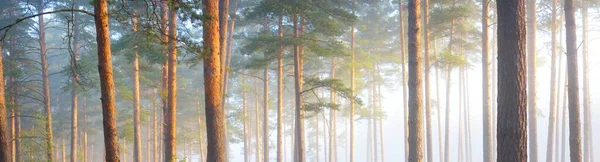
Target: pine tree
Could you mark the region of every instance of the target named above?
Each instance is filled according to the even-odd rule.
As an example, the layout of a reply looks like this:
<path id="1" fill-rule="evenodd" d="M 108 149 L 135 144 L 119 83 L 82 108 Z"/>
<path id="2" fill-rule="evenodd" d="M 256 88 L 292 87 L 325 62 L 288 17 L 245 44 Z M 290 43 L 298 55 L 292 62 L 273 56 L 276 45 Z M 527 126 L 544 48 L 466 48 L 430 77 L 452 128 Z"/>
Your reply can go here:
<path id="1" fill-rule="evenodd" d="M 527 132 L 526 128 L 527 118 L 526 110 L 527 102 L 525 79 L 526 66 L 525 61 L 526 58 L 525 53 L 525 0 L 504 0 L 497 1 L 498 31 L 497 30 L 498 48 L 498 126 L 497 130 L 498 144 L 498 161 L 527 162 Z"/>

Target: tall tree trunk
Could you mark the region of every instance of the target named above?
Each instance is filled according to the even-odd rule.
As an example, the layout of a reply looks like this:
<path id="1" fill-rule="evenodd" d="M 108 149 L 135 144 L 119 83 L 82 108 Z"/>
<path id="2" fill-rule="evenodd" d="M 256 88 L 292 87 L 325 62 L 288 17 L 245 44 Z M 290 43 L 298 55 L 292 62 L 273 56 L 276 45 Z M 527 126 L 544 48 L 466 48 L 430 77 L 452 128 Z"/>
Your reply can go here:
<path id="1" fill-rule="evenodd" d="M 164 157 L 165 142 L 164 138 L 166 137 L 165 124 L 166 115 L 167 111 L 167 102 L 168 80 L 168 67 L 169 69 L 168 62 L 169 52 L 168 48 L 169 44 L 169 30 L 168 23 L 169 15 L 168 17 L 169 12 L 167 2 L 167 0 L 162 0 L 160 6 L 161 4 L 161 38 L 164 45 L 164 49 L 165 58 L 163 62 L 161 67 L 162 75 L 161 77 L 162 81 L 162 85 L 159 96 L 161 100 L 162 106 L 161 121 L 160 119 L 161 124 L 159 125 L 160 133 L 160 138 L 159 145 L 159 150 L 160 154 L 157 156 L 160 162 Z"/>
<path id="2" fill-rule="evenodd" d="M 583 121 L 584 127 L 584 137 L 585 137 L 583 142 L 584 146 L 584 161 L 588 162 L 592 161 L 593 153 L 591 150 L 593 145 L 592 138 L 591 120 L 590 113 L 591 113 L 590 108 L 589 88 L 588 57 L 588 21 L 587 23 L 588 15 L 588 1 L 582 1 L 583 4 L 581 9 L 582 19 L 582 39 L 583 57 L 582 59 L 583 65 L 582 69 L 583 73 L 583 99 L 584 123 Z"/>
<path id="3" fill-rule="evenodd" d="M 377 119 L 378 117 L 379 126 L 380 144 L 380 150 L 381 162 L 385 162 L 384 145 L 384 137 L 383 133 L 384 133 L 382 118 L 384 118 L 380 115 L 383 115 L 382 95 L 381 90 L 381 83 L 377 84 L 377 110 L 378 114 Z M 377 68 L 377 74 L 379 78 L 381 78 L 380 73 L 381 75 L 379 63 L 378 65 Z"/>
<path id="4" fill-rule="evenodd" d="M 151 101 L 153 105 L 153 113 L 152 111 L 153 117 L 152 115 L 153 120 L 152 125 L 153 123 L 152 134 L 152 158 L 152 162 L 158 162 L 158 130 L 158 114 L 159 114 L 156 102 L 156 97 L 152 97 Z M 153 89 L 153 96 L 157 96 L 157 89 Z M 201 143 L 201 141 L 198 142 Z"/>
<path id="5" fill-rule="evenodd" d="M 535 68 L 536 64 L 536 33 L 537 27 L 536 4 L 536 0 L 527 0 L 527 65 L 527 73 L 528 99 L 528 127 L 529 149 L 529 157 L 531 162 L 536 162 L 538 161 L 537 118 L 536 85 L 536 72 Z"/>
<path id="6" fill-rule="evenodd" d="M 552 0 L 551 17 L 551 68 L 550 91 L 549 108 L 550 110 L 548 126 L 548 132 L 546 156 L 546 161 L 553 162 L 554 148 L 554 144 L 556 124 L 556 116 L 557 106 L 556 102 L 557 98 L 556 89 L 557 85 L 556 82 L 556 69 L 557 71 L 556 58 L 557 54 L 556 50 L 557 38 L 556 40 L 557 27 L 557 23 L 556 19 L 557 15 L 557 6 L 558 0 Z"/>
<path id="7" fill-rule="evenodd" d="M 329 111 L 330 115 L 329 128 L 329 136 L 328 134 L 329 140 L 329 162 L 335 162 L 337 154 L 336 150 L 337 146 L 336 137 L 337 133 L 336 132 L 336 110 L 334 109 L 330 109 Z M 336 58 L 332 57 L 331 61 L 331 65 L 330 74 L 331 79 L 335 79 L 336 62 Z M 332 104 L 336 104 L 336 95 L 334 90 L 333 88 L 330 92 L 330 103 Z"/>
<path id="8" fill-rule="evenodd" d="M 316 140 L 315 143 L 315 148 L 316 152 L 315 150 L 316 156 L 315 161 L 318 162 L 320 161 L 320 157 L 319 154 L 320 156 L 319 147 L 320 147 L 319 142 L 319 116 L 317 115 L 315 115 L 315 133 L 316 131 L 315 140 Z"/>
<path id="9" fill-rule="evenodd" d="M 571 161 L 582 161 L 581 146 L 581 124 L 580 119 L 579 96 L 579 87 L 578 70 L 577 53 L 576 30 L 575 17 L 575 13 L 574 0 L 565 0 L 564 4 L 566 33 L 567 65 L 568 86 L 569 114 L 569 135 L 570 157 Z"/>
<path id="10" fill-rule="evenodd" d="M 402 77 L 402 90 L 403 96 L 402 100 L 403 100 L 404 124 L 404 145 L 405 145 L 404 149 L 405 161 L 408 161 L 409 148 L 408 143 L 409 130 L 408 129 L 408 92 L 406 68 L 405 43 L 406 45 L 404 38 L 405 34 L 404 33 L 404 23 L 403 8 L 402 1 L 398 1 L 399 15 L 398 20 L 399 18 L 400 42 L 400 54 L 402 65 L 401 69 Z"/>
<path id="11" fill-rule="evenodd" d="M 84 130 L 83 133 L 83 160 L 84 162 L 88 162 L 88 141 L 88 132 L 87 115 L 87 108 L 88 110 L 87 103 L 87 98 L 84 97 L 83 100 L 84 114 L 83 119 Z"/>
<path id="12" fill-rule="evenodd" d="M 497 32 L 498 40 L 498 117 L 499 121 L 497 130 L 498 144 L 498 161 L 527 162 L 527 129 L 526 131 L 527 116 L 526 112 L 527 106 L 526 86 L 525 81 L 526 65 L 525 42 L 526 44 L 525 33 L 525 0 L 505 0 L 497 2 L 498 24 L 498 30 Z"/>
<path id="13" fill-rule="evenodd" d="M 283 155 L 284 143 L 284 136 L 283 131 L 284 127 L 283 120 L 283 79 L 284 75 L 283 56 L 284 48 L 281 44 L 278 51 L 277 82 L 277 161 L 282 162 L 284 159 Z M 280 15 L 278 18 L 278 38 L 282 41 L 284 34 L 283 20 L 283 16 Z"/>
<path id="14" fill-rule="evenodd" d="M 247 113 L 247 96 L 246 92 L 247 90 L 245 86 L 246 84 L 246 79 L 244 75 L 241 76 L 242 92 L 242 110 L 243 116 L 242 120 L 243 124 L 243 130 L 244 154 L 244 162 L 250 162 L 249 153 L 250 146 L 249 141 L 250 143 L 249 139 L 248 134 L 249 136 L 248 129 L 248 117 L 249 117 Z"/>
<path id="15" fill-rule="evenodd" d="M 491 109 L 490 88 L 490 73 L 489 75 L 490 69 L 489 46 L 488 30 L 489 28 L 489 6 L 490 0 L 483 0 L 482 5 L 482 18 L 481 22 L 482 26 L 482 78 L 483 81 L 482 86 L 482 100 L 483 108 L 482 112 L 483 122 L 483 162 L 493 162 L 492 153 L 493 148 L 492 137 L 492 124 L 491 119 L 492 113 Z"/>
<path id="16" fill-rule="evenodd" d="M 229 11 L 229 0 L 219 0 L 218 6 L 219 26 L 219 48 L 220 73 L 221 80 L 220 84 L 221 92 L 221 99 L 220 108 L 223 109 L 224 117 L 226 112 L 225 109 L 225 104 L 227 96 L 226 96 L 228 91 L 227 89 L 228 77 L 227 79 L 228 70 L 227 72 L 228 64 L 227 60 L 229 56 L 227 52 L 228 38 L 228 32 L 229 30 L 228 25 L 229 19 L 228 21 Z M 230 155 L 229 154 L 229 133 L 228 135 L 226 120 L 224 120 L 223 126 L 225 131 L 223 132 L 225 137 L 225 155 Z M 229 161 L 227 156 L 225 156 L 225 161 Z"/>
<path id="17" fill-rule="evenodd" d="M 132 61 L 133 66 L 133 108 L 134 142 L 134 155 L 133 162 L 141 162 L 141 144 L 140 113 L 140 96 L 139 73 L 139 55 L 137 50 L 137 46 L 133 46 L 133 63 Z M 137 32 L 137 16 L 134 10 L 134 13 L 131 19 L 134 33 Z"/>
<path id="18" fill-rule="evenodd" d="M 47 56 L 47 51 L 45 37 L 45 28 L 44 15 L 40 15 L 38 18 L 38 32 L 40 47 L 41 66 L 42 70 L 43 92 L 44 96 L 43 100 L 44 104 L 44 112 L 46 116 L 45 125 L 46 141 L 46 155 L 47 161 L 51 162 L 54 161 L 52 154 L 53 152 L 53 139 L 52 122 L 52 118 L 50 97 L 49 78 Z M 42 13 L 44 8 L 44 4 L 42 0 L 39 0 L 38 13 Z"/>
<path id="19" fill-rule="evenodd" d="M 222 162 L 226 161 L 226 142 L 225 118 L 223 109 L 221 107 L 222 94 L 221 89 L 221 74 L 219 73 L 221 70 L 220 60 L 222 54 L 216 49 L 220 49 L 219 40 L 220 18 L 215 18 L 219 13 L 218 4 L 218 0 L 204 0 L 204 7 L 203 9 L 205 16 L 214 18 L 203 21 L 204 32 L 204 42 L 206 51 L 210 51 L 204 61 L 204 76 L 205 100 L 205 104 L 207 132 L 207 139 L 208 143 L 207 150 L 207 161 Z"/>
<path id="20" fill-rule="evenodd" d="M 355 142 L 355 134 L 354 136 L 355 128 L 354 120 L 355 112 L 355 103 L 354 99 L 350 99 L 350 114 L 349 118 L 350 122 L 350 130 L 349 135 L 350 135 L 349 139 L 350 145 L 349 160 L 350 162 L 354 162 Z M 356 66 L 355 53 L 355 28 L 353 24 L 351 27 L 351 60 L 350 81 L 350 91 L 351 89 L 350 95 L 353 96 L 355 95 L 355 70 Z M 352 0 L 352 12 L 353 16 L 355 14 L 355 10 L 356 0 Z"/>
<path id="21" fill-rule="evenodd" d="M 430 78 L 430 68 L 429 37 L 429 0 L 423 0 L 422 10 L 423 32 L 424 60 L 424 77 L 425 91 L 424 89 L 425 97 L 425 102 L 424 100 L 425 105 L 424 110 L 425 108 L 426 128 L 426 137 L 427 161 L 432 162 L 433 160 L 432 132 L 431 125 L 432 120 L 431 113 L 432 109 L 431 108 L 431 103 Z"/>
<path id="22" fill-rule="evenodd" d="M 268 66 L 268 62 L 263 72 L 264 76 L 263 81 L 263 120 L 262 124 L 263 130 L 263 140 L 263 157 L 264 161 L 268 162 L 269 160 L 269 123 L 268 113 L 269 97 L 269 83 Z"/>
<path id="23" fill-rule="evenodd" d="M 62 148 L 61 151 L 61 156 L 62 162 L 66 162 L 67 161 L 66 158 L 67 160 L 66 153 L 65 144 L 64 133 L 63 135 L 61 147 Z"/>
<path id="24" fill-rule="evenodd" d="M 562 127 L 561 131 L 562 133 L 561 146 L 561 150 L 560 161 L 566 161 L 565 158 L 567 158 L 566 155 L 566 140 L 567 134 L 566 136 L 567 128 L 567 114 L 569 113 L 567 108 L 568 102 L 567 98 L 568 96 L 568 91 L 567 93 L 568 87 L 568 78 L 566 73 L 565 75 L 565 82 L 563 91 L 563 95 L 562 120 Z"/>
<path id="25" fill-rule="evenodd" d="M 301 95 L 303 82 L 302 77 L 303 79 L 303 66 L 302 55 L 303 51 L 300 44 L 296 44 L 294 48 L 295 49 L 294 56 L 295 95 L 295 127 L 296 131 L 295 144 L 296 151 L 295 156 L 297 157 L 295 161 L 298 162 L 305 162 L 306 160 L 305 152 L 304 129 L 304 111 L 302 107 L 302 97 Z M 296 13 L 293 18 L 294 26 L 294 37 L 298 38 L 304 30 L 304 18 L 302 15 L 299 22 L 298 20 L 299 18 Z"/>
<path id="26" fill-rule="evenodd" d="M 419 34 L 421 26 L 420 19 L 420 0 L 409 0 L 408 5 L 408 10 L 409 16 L 408 20 L 409 24 L 408 29 L 408 35 L 409 43 L 408 47 L 409 51 L 409 76 L 408 80 L 409 88 L 409 151 L 409 161 L 414 162 L 421 162 L 424 160 L 422 146 L 423 134 L 422 130 L 423 118 L 422 91 L 422 86 L 423 82 L 422 77 L 422 57 L 419 51 L 421 38 Z"/>
<path id="27" fill-rule="evenodd" d="M 450 133 L 449 135 L 450 129 L 450 103 L 450 99 L 451 81 L 452 69 L 448 68 L 446 72 L 447 77 L 446 80 L 446 101 L 445 120 L 445 134 L 444 147 L 444 162 L 445 162 L 449 161 L 450 155 L 450 147 L 449 149 L 450 141 Z"/>
<path id="28" fill-rule="evenodd" d="M 436 66 L 432 66 L 435 70 L 436 91 L 436 104 L 437 118 L 438 138 L 438 157 L 440 162 L 444 162 L 443 157 L 444 159 L 443 151 L 442 136 L 443 136 L 442 132 L 441 117 L 442 116 L 440 106 L 441 106 L 440 101 L 441 101 L 440 94 L 440 86 L 439 81 L 440 83 L 439 74 L 439 68 Z M 433 53 L 437 55 L 437 42 L 434 38 L 433 43 Z M 435 56 L 438 57 L 439 59 L 439 56 Z"/>
<path id="29" fill-rule="evenodd" d="M 259 117 L 259 106 L 258 87 L 258 79 L 255 79 L 255 84 L 254 88 L 255 92 L 254 91 L 255 99 L 255 141 L 255 152 L 256 162 L 260 162 L 261 157 L 260 148 L 260 144 L 259 140 L 260 136 L 260 129 L 259 122 L 260 124 Z"/>
<path id="30" fill-rule="evenodd" d="M 116 121 L 115 92 L 115 87 L 113 79 L 112 61 L 110 47 L 110 37 L 108 21 L 108 5 L 107 0 L 96 0 L 94 3 L 94 10 L 95 16 L 94 16 L 96 27 L 96 38 L 98 53 L 98 64 L 100 83 L 103 119 L 105 154 L 106 161 L 114 162 L 119 160 L 119 156 L 118 135 Z"/>
<path id="31" fill-rule="evenodd" d="M 177 38 L 177 13 L 178 1 L 174 0 L 169 3 L 170 4 L 168 14 L 170 20 L 168 23 L 169 27 L 168 38 L 169 36 L 168 49 L 168 77 L 167 100 L 167 104 L 165 122 L 165 143 L 164 158 L 165 162 L 170 162 L 177 161 L 176 156 L 176 130 L 177 126 L 176 122 L 177 102 Z M 214 87 L 220 88 L 220 83 Z M 205 108 L 209 109 L 208 104 Z M 207 98 L 207 103 L 210 102 Z"/>
<path id="32" fill-rule="evenodd" d="M 20 90 L 20 86 L 21 86 L 16 80 L 13 80 L 13 93 L 11 94 L 15 95 L 12 97 L 13 101 L 14 121 L 15 134 L 13 137 L 14 142 L 15 140 L 14 155 L 15 153 L 14 159 L 16 162 L 20 162 L 22 160 L 21 149 L 21 136 L 22 132 L 21 125 L 21 118 L 20 111 L 21 111 L 19 102 Z"/>
<path id="33" fill-rule="evenodd" d="M 566 93 L 565 88 L 566 83 L 567 79 L 562 77 L 562 61 L 562 56 L 564 55 L 558 54 L 558 62 L 557 90 L 557 106 L 556 104 L 558 115 L 558 119 L 556 122 L 557 127 L 556 130 L 557 134 L 556 143 L 557 143 L 555 161 L 562 161 L 564 156 L 564 144 L 562 140 L 564 140 L 565 130 L 565 125 L 564 121 L 566 116 L 566 111 L 564 110 L 566 106 L 566 98 L 566 94 L 562 94 L 562 93 Z M 562 105 L 563 105 L 561 108 L 561 101 L 563 102 Z M 565 99 L 560 99 L 564 97 Z M 565 96 L 561 97 L 561 95 Z M 562 82 L 564 81 L 565 83 Z"/>
<path id="34" fill-rule="evenodd" d="M 8 125 L 7 120 L 8 122 L 7 113 L 7 108 L 5 102 L 5 97 L 0 97 L 0 161 L 12 161 L 11 156 L 11 140 L 9 137 Z M 5 96 L 5 84 L 4 77 L 3 64 L 2 57 L 3 59 L 2 48 L 2 42 L 0 42 L 0 96 Z M 49 146 L 52 147 L 52 145 Z"/>
<path id="35" fill-rule="evenodd" d="M 72 70 L 72 79 L 71 100 L 72 115 L 71 122 L 71 149 L 70 160 L 73 162 L 77 161 L 78 148 L 77 150 L 78 144 L 78 93 L 79 75 L 77 70 Z M 77 66 L 77 59 L 79 56 L 79 29 L 75 20 L 73 21 L 73 28 L 72 55 L 71 66 Z M 74 19 L 76 18 L 74 14 L 73 16 Z"/>

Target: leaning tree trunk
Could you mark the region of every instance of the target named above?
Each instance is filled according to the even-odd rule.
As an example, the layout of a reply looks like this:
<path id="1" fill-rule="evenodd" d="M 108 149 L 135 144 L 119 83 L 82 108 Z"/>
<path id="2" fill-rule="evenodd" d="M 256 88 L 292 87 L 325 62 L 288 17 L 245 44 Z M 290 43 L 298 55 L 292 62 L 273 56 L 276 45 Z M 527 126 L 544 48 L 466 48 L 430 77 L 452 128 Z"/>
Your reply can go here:
<path id="1" fill-rule="evenodd" d="M 575 13 L 574 0 L 565 0 L 564 5 L 565 17 L 567 57 L 567 65 L 568 85 L 569 129 L 569 135 L 570 157 L 571 161 L 577 162 L 578 161 L 582 161 L 581 146 L 581 124 L 580 119 L 579 96 L 579 87 L 578 70 L 577 53 L 576 30 L 575 17 Z"/>
<path id="2" fill-rule="evenodd" d="M 133 67 L 133 108 L 134 142 L 134 153 L 133 162 L 141 162 L 141 144 L 140 111 L 140 96 L 139 73 L 139 56 L 137 48 L 137 45 L 133 47 Z M 137 32 L 137 16 L 134 10 L 134 13 L 131 19 L 134 33 Z"/>
<path id="3" fill-rule="evenodd" d="M 42 73 L 43 91 L 44 96 L 43 100 L 44 104 L 44 110 L 46 117 L 45 123 L 46 143 L 46 157 L 48 161 L 53 162 L 54 160 L 52 155 L 53 151 L 53 146 L 52 115 L 51 110 L 49 78 L 48 68 L 47 53 L 45 37 L 45 25 L 43 13 L 38 18 L 38 31 L 40 47 L 40 52 Z M 42 13 L 44 7 L 42 0 L 40 0 L 38 9 L 38 13 Z"/>
<path id="4" fill-rule="evenodd" d="M 221 106 L 222 95 L 221 88 L 221 67 L 220 62 L 221 54 L 218 49 L 220 49 L 219 38 L 219 25 L 220 19 L 216 17 L 219 13 L 218 5 L 219 5 L 217 0 L 204 0 L 204 7 L 203 9 L 205 17 L 212 17 L 212 19 L 206 19 L 203 23 L 204 31 L 203 29 L 205 51 L 209 51 L 204 61 L 204 70 L 205 106 L 208 148 L 207 157 L 207 161 L 216 162 L 222 162 L 226 161 L 226 156 L 225 119 L 224 112 Z"/>
<path id="5" fill-rule="evenodd" d="M 168 50 L 168 73 L 167 98 L 167 102 L 165 122 L 165 135 L 164 142 L 165 140 L 164 161 L 167 162 L 171 162 L 176 161 L 176 130 L 177 94 L 177 39 L 177 9 L 178 1 L 176 0 L 170 3 L 168 14 L 170 22 L 168 22 L 169 28 L 168 37 L 169 35 Z M 215 87 L 220 89 L 220 84 Z M 208 100 L 205 101 L 209 102 Z"/>
<path id="6" fill-rule="evenodd" d="M 94 3 L 94 16 L 96 28 L 96 38 L 98 54 L 98 64 L 100 84 L 103 119 L 105 154 L 106 161 L 111 162 L 119 161 L 119 154 L 118 135 L 116 121 L 115 92 L 115 87 L 113 79 L 112 61 L 110 47 L 110 38 L 108 16 L 108 5 L 107 0 L 96 0 Z"/>
<path id="7" fill-rule="evenodd" d="M 498 26 L 497 34 L 498 38 L 498 117 L 499 122 L 497 130 L 498 144 L 498 157 L 497 161 L 527 162 L 527 132 L 526 128 L 527 118 L 526 108 L 527 110 L 526 81 L 525 45 L 526 41 L 525 36 L 525 0 L 503 0 L 497 2 Z"/>
<path id="8" fill-rule="evenodd" d="M 408 35 L 409 43 L 408 47 L 409 53 L 408 60 L 409 58 L 409 76 L 408 80 L 409 88 L 409 151 L 409 161 L 414 162 L 420 162 L 424 160 L 422 146 L 423 135 L 422 128 L 423 121 L 422 88 L 423 81 L 422 80 L 422 73 L 423 69 L 422 64 L 422 57 L 419 51 L 421 38 L 419 34 L 421 25 L 420 20 L 420 0 L 409 0 L 408 5 L 408 14 L 409 12 L 408 21 Z"/>
<path id="9" fill-rule="evenodd" d="M 483 111 L 482 115 L 483 119 L 483 162 L 493 162 L 492 153 L 493 148 L 492 137 L 492 124 L 491 119 L 492 113 L 491 106 L 490 79 L 489 81 L 490 75 L 489 41 L 488 35 L 489 27 L 489 13 L 489 0 L 483 0 L 482 5 L 482 47 L 482 81 L 483 79 L 482 88 L 482 97 Z"/>

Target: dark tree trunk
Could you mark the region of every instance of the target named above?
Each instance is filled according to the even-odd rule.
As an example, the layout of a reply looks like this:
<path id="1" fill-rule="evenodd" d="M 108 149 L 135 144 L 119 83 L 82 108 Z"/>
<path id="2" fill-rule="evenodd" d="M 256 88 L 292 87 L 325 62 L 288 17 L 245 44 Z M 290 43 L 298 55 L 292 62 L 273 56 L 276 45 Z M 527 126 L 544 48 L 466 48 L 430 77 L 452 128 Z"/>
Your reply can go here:
<path id="1" fill-rule="evenodd" d="M 108 5 L 107 0 L 96 0 L 94 3 L 94 10 L 95 16 L 94 16 L 96 28 L 96 40 L 98 48 L 98 66 L 100 78 L 101 99 L 102 103 L 103 123 L 104 134 L 105 156 L 106 161 L 111 162 L 115 162 L 119 161 L 119 154 L 118 135 L 116 121 L 115 92 L 114 88 L 115 88 L 113 77 L 112 63 L 110 47 L 110 37 L 108 21 Z"/>
<path id="2" fill-rule="evenodd" d="M 565 0 L 564 4 L 566 33 L 567 65 L 568 87 L 568 97 L 569 119 L 569 138 L 570 158 L 572 162 L 577 162 L 582 161 L 581 146 L 582 146 L 581 139 L 581 125 L 580 118 L 579 95 L 579 85 L 578 72 L 577 51 L 576 32 L 575 13 L 574 0 Z"/>
<path id="3" fill-rule="evenodd" d="M 497 130 L 498 146 L 498 161 L 527 162 L 527 111 L 526 80 L 525 75 L 526 71 L 526 60 L 525 45 L 526 41 L 525 18 L 525 0 L 503 0 L 497 2 L 498 26 L 498 90 L 498 126 Z"/>

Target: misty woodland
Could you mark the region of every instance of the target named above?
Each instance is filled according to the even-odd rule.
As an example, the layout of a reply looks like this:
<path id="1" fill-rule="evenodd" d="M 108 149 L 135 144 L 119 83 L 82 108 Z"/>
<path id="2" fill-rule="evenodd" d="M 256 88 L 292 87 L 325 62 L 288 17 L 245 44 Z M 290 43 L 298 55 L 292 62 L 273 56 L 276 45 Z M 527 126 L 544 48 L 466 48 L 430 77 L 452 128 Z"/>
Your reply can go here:
<path id="1" fill-rule="evenodd" d="M 600 115 L 600 90 L 593 82 L 600 81 L 600 74 L 593 71 L 600 66 L 600 45 L 600 14 L 600 0 L 0 0 L 0 162 L 308 162 L 599 162 L 599 142 L 600 119 L 591 117 Z"/>

